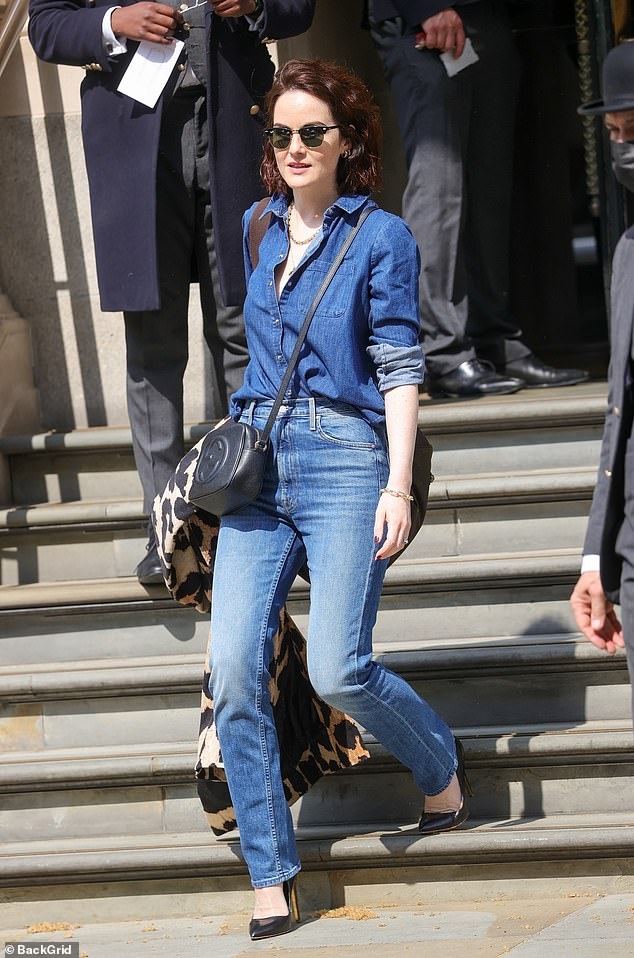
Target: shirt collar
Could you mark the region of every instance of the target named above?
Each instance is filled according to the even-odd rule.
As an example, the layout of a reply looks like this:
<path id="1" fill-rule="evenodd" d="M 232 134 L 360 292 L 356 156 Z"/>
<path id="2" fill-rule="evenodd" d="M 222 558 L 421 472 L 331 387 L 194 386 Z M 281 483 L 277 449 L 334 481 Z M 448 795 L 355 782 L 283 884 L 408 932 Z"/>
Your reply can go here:
<path id="1" fill-rule="evenodd" d="M 344 194 L 339 197 L 332 205 L 331 209 L 338 208 L 345 212 L 354 212 L 371 199 L 367 194 Z"/>
<path id="2" fill-rule="evenodd" d="M 367 202 L 371 202 L 375 205 L 368 195 L 364 194 L 345 194 L 338 197 L 326 213 L 331 216 L 336 208 L 344 212 L 353 212 L 360 208 Z M 281 218 L 285 218 L 288 208 L 288 199 L 282 194 L 278 193 L 273 195 L 260 216 L 260 219 L 271 212 Z"/>

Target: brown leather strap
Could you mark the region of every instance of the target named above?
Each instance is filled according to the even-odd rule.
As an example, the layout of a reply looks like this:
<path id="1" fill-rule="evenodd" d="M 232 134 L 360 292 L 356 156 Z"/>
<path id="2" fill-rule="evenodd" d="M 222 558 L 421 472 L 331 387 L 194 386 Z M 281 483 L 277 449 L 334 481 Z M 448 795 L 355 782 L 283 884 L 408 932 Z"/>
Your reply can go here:
<path id="1" fill-rule="evenodd" d="M 253 212 L 249 223 L 248 238 L 248 243 L 251 262 L 253 271 L 257 267 L 259 260 L 259 251 L 260 245 L 271 221 L 271 213 L 261 219 L 262 213 L 270 201 L 270 197 L 266 197 L 259 201 Z"/>

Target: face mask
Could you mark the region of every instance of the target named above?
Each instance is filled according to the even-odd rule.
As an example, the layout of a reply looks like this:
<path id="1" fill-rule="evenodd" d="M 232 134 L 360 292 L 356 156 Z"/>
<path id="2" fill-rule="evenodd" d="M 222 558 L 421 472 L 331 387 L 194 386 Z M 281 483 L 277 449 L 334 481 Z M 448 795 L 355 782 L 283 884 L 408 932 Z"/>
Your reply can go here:
<path id="1" fill-rule="evenodd" d="M 612 159 L 612 165 L 614 173 L 619 182 L 628 190 L 634 192 L 634 142 L 629 142 L 619 143 L 611 141 L 610 144 Z"/>

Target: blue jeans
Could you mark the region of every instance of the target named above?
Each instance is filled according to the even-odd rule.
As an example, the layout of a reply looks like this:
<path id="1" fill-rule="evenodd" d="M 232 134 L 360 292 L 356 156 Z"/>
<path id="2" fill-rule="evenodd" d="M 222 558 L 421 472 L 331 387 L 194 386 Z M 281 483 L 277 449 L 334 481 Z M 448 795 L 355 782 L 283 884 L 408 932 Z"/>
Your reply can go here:
<path id="1" fill-rule="evenodd" d="M 356 410 L 324 400 L 294 400 L 281 408 L 274 426 L 263 488 L 257 500 L 222 519 L 217 545 L 212 594 L 211 684 L 217 729 L 243 851 L 254 887 L 263 887 L 287 880 L 300 870 L 291 816 L 283 791 L 277 737 L 268 688 L 272 643 L 280 613 L 299 568 L 307 560 L 311 578 L 307 656 L 310 679 L 318 695 L 356 720 L 412 771 L 417 785 L 430 796 L 447 788 L 457 766 L 452 731 L 403 679 L 372 660 L 372 637 L 387 560 L 376 561 L 373 523 L 381 488 L 389 477 L 385 440 Z M 272 403 L 260 401 L 241 417 L 263 428 Z"/>

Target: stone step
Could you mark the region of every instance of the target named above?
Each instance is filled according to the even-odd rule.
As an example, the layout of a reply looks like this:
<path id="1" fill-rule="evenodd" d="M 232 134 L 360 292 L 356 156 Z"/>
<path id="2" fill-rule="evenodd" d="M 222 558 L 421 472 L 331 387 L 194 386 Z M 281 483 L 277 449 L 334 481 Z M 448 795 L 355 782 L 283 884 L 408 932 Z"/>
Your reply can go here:
<path id="1" fill-rule="evenodd" d="M 501 552 L 512 546 L 518 550 L 549 548 L 581 548 L 597 470 L 579 468 L 502 474 L 439 478 L 431 486 L 429 509 L 425 525 L 408 550 L 407 559 Z M 98 502 L 61 502 L 0 510 L 0 582 L 5 585 L 125 576 L 131 575 L 143 552 L 147 536 L 141 500 L 106 500 Z"/>
<path id="2" fill-rule="evenodd" d="M 145 747 L 84 748 L 0 755 L 0 790 L 3 794 L 3 814 L 0 821 L 1 842 L 27 841 L 40 838 L 156 832 L 208 831 L 194 785 L 192 743 L 175 743 L 170 749 L 163 742 Z M 539 817 L 561 814 L 620 811 L 634 813 L 634 746 L 630 723 L 602 722 L 566 728 L 562 725 L 456 729 L 465 745 L 469 775 L 476 795 L 468 802 L 474 818 Z M 297 827 L 347 823 L 351 827 L 370 821 L 415 821 L 420 814 L 421 796 L 408 771 L 374 741 L 367 739 L 372 758 L 358 768 L 322 779 L 292 810 Z"/>
<path id="3" fill-rule="evenodd" d="M 627 861 L 634 853 L 634 826 L 630 813 L 610 812 L 555 816 L 540 819 L 470 820 L 463 828 L 429 838 L 420 836 L 415 826 L 375 822 L 353 830 L 348 826 L 299 827 L 298 848 L 304 872 L 336 872 L 345 884 L 347 871 L 351 884 L 370 880 L 367 869 L 403 869 L 413 882 L 422 877 L 416 870 L 434 865 L 438 881 L 456 874 L 453 865 L 465 870 L 474 865 L 492 865 L 488 876 L 509 874 L 507 867 L 549 862 L 560 872 L 583 860 L 586 875 L 627 867 Z M 59 898 L 66 893 L 59 886 L 83 884 L 85 898 L 95 894 L 90 883 L 108 884 L 122 881 L 122 893 L 133 894 L 135 881 L 168 878 L 172 882 L 198 876 L 222 878 L 226 890 L 246 873 L 236 839 L 215 840 L 196 831 L 189 833 L 149 833 L 137 836 L 99 836 L 40 840 L 5 844 L 0 853 L 0 886 L 14 890 L 3 893 L 14 903 L 18 898 L 20 885 L 27 889 L 26 896 L 37 885 L 48 885 L 50 896 L 57 885 Z"/>
<path id="4" fill-rule="evenodd" d="M 139 786 L 192 783 L 196 748 L 191 741 L 168 743 L 158 741 L 146 744 L 93 746 L 0 753 L 0 791 L 4 794 L 83 787 L 109 787 L 122 784 Z M 612 721 L 580 723 L 572 727 L 563 723 L 498 728 L 488 727 L 455 728 L 455 733 L 463 741 L 470 777 L 475 777 L 477 770 L 496 768 L 556 767 L 631 762 L 634 745 L 631 723 Z M 400 764 L 370 736 L 365 737 L 372 758 L 349 772 L 339 772 L 331 782 L 347 776 L 389 771 L 391 775 Z"/>
<path id="5" fill-rule="evenodd" d="M 592 671 L 600 666 L 606 672 L 622 670 L 625 666 L 625 655 L 605 656 L 577 633 L 556 635 L 489 637 L 474 643 L 437 640 L 427 643 L 407 639 L 397 643 L 374 643 L 375 659 L 408 679 L 437 679 L 490 676 L 496 674 L 523 676 L 527 671 L 556 672 Z M 30 702 L 39 700 L 116 697 L 122 694 L 155 694 L 159 692 L 199 691 L 203 665 L 203 653 L 184 653 L 175 648 L 172 655 L 77 660 L 70 662 L 50 662 L 0 667 L 0 699 L 5 702 Z"/>
<path id="6" fill-rule="evenodd" d="M 570 389 L 524 392 L 514 396 L 457 402 L 421 402 L 419 420 L 434 445 L 433 469 L 437 476 L 516 471 L 520 469 L 595 468 L 605 412 L 605 383 L 592 383 Z M 100 500 L 106 497 L 128 499 L 140 497 L 140 489 L 133 462 L 129 429 L 108 427 L 36 435 L 0 438 L 0 455 L 8 458 L 10 464 L 13 502 L 21 504 L 54 501 Z M 210 428 L 208 423 L 187 426 L 185 434 L 186 444 L 196 441 Z"/>
<path id="7" fill-rule="evenodd" d="M 388 571 L 375 632 L 376 643 L 412 641 L 417 644 L 441 640 L 459 641 L 511 635 L 534 636 L 575 631 L 567 601 L 579 568 L 579 550 L 564 549 L 412 561 L 402 560 Z M 175 650 L 204 653 L 209 629 L 208 617 L 176 604 L 162 586 L 143 587 L 133 577 L 0 587 L 0 660 L 9 665 L 102 658 L 105 652 L 114 657 L 172 654 Z M 300 628 L 307 629 L 308 588 L 298 580 L 291 592 L 288 607 Z"/>
<path id="8" fill-rule="evenodd" d="M 467 727 L 475 723 L 507 727 L 548 722 L 576 725 L 591 721 L 620 723 L 629 715 L 630 689 L 625 656 L 605 657 L 589 643 L 565 636 L 541 637 L 541 641 L 491 639 L 482 646 L 461 645 L 425 648 L 377 647 L 378 658 L 405 678 L 454 728 Z M 5 667 L 0 674 L 0 695 L 4 703 L 0 716 L 0 748 L 4 753 L 74 748 L 90 742 L 93 747 L 111 748 L 123 745 L 131 748 L 160 741 L 169 746 L 196 739 L 203 656 L 164 657 L 76 662 L 72 667 L 56 663 L 17 668 Z"/>

